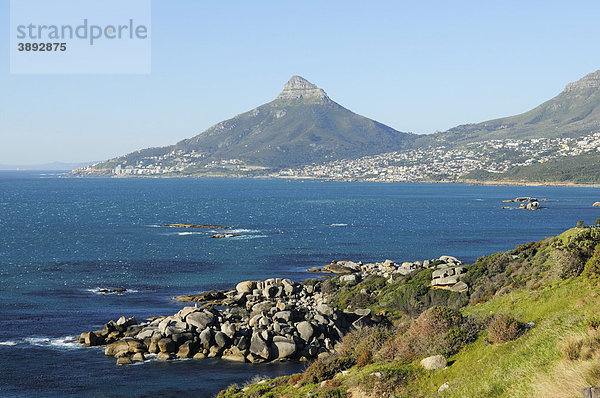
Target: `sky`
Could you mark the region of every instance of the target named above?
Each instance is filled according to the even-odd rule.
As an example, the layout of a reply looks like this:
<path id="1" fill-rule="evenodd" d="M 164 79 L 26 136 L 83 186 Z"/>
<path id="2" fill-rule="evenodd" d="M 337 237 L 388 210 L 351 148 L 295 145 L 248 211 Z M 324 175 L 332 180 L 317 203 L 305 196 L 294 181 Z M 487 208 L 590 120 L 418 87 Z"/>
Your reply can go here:
<path id="1" fill-rule="evenodd" d="M 146 147 L 168 145 L 200 133 L 212 125 L 274 99 L 291 75 L 300 75 L 324 89 L 332 99 L 351 110 L 402 131 L 422 134 L 443 131 L 452 127 L 525 112 L 558 94 L 568 83 L 600 68 L 600 2 L 594 1 L 367 1 L 252 1 L 152 0 L 151 27 L 151 74 L 10 74 L 10 0 L 0 0 L 0 23 L 5 39 L 0 40 L 0 164 L 34 164 L 54 161 L 73 162 L 100 161 Z"/>

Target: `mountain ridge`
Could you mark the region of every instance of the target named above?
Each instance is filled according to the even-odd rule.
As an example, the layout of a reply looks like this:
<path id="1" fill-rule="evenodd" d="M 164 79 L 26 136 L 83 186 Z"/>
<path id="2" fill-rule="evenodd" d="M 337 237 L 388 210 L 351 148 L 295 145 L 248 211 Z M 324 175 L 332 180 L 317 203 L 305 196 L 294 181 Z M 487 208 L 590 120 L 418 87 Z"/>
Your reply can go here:
<path id="1" fill-rule="evenodd" d="M 116 175 L 281 176 L 344 179 L 362 179 L 361 175 L 369 179 L 391 181 L 456 181 L 466 176 L 483 181 L 517 177 L 515 173 L 502 174 L 514 167 L 519 167 L 519 176 L 525 176 L 525 183 L 545 167 L 540 164 L 565 156 L 578 156 L 586 161 L 600 145 L 600 69 L 568 84 L 558 95 L 528 111 L 517 115 L 457 126 L 444 132 L 426 135 L 403 133 L 383 124 L 350 111 L 331 99 L 323 89 L 296 74 L 291 77 L 274 100 L 212 126 L 197 135 L 169 146 L 143 149 L 117 158 L 75 171 L 76 175 L 111 174 Z M 595 167 L 587 167 L 584 172 L 577 170 L 557 176 L 544 172 L 543 181 L 565 182 L 569 175 L 576 175 L 578 183 L 597 182 L 600 178 Z M 394 167 L 407 170 L 403 178 L 384 179 Z M 339 166 L 327 167 L 333 161 L 349 162 L 350 166 L 340 175 Z M 378 160 L 365 160 L 374 166 L 363 167 L 360 159 L 381 154 L 387 155 Z M 463 160 L 463 166 L 453 167 L 454 155 Z M 440 148 L 447 152 L 439 166 Z M 309 174 L 303 174 L 306 167 L 313 167 Z M 493 150 L 484 146 L 494 141 Z M 464 160 L 465 153 L 470 159 Z"/>
<path id="2" fill-rule="evenodd" d="M 146 159 L 168 166 L 165 156 L 176 159 L 182 155 L 189 155 L 196 159 L 185 167 L 176 167 L 175 172 L 197 173 L 216 163 L 222 162 L 261 168 L 276 169 L 326 161 L 335 158 L 360 156 L 405 148 L 414 138 L 414 134 L 400 132 L 388 126 L 350 111 L 328 97 L 325 91 L 296 74 L 285 84 L 283 89 L 274 100 L 214 125 L 196 136 L 182 140 L 171 146 L 145 149 L 98 164 L 85 170 L 107 172 L 120 165 L 125 168 L 133 164 L 138 165 Z"/>
<path id="3" fill-rule="evenodd" d="M 436 141 L 454 144 L 494 139 L 525 138 L 534 138 L 573 137 L 596 130 L 600 129 L 600 69 L 574 82 L 568 83 L 558 95 L 530 110 L 517 115 L 499 118 L 477 123 L 460 125 L 432 136 Z"/>

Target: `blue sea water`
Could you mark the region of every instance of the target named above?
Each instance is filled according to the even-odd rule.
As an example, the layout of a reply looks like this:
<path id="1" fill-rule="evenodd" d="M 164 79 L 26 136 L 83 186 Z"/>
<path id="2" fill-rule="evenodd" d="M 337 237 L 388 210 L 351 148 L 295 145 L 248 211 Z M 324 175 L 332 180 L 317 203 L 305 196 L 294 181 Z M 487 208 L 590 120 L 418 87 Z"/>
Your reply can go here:
<path id="1" fill-rule="evenodd" d="M 251 365 L 212 360 L 152 361 L 137 365 L 117 367 L 113 358 L 105 358 L 101 349 L 81 347 L 64 341 L 124 315 L 143 319 L 150 316 L 174 314 L 183 305 L 169 298 L 213 288 L 232 287 L 237 281 L 278 276 L 301 280 L 311 276 L 304 270 L 338 259 L 381 261 L 389 258 L 397 262 L 435 258 L 443 254 L 454 255 L 469 263 L 482 255 L 512 248 L 517 244 L 556 234 L 575 225 L 579 219 L 592 224 L 600 215 L 600 209 L 590 206 L 600 198 L 599 188 L 483 186 L 436 184 L 400 184 L 242 179 L 141 179 L 65 178 L 53 173 L 19 172 L 0 172 L 0 396 L 90 396 L 94 397 L 169 396 L 210 396 L 231 383 L 241 384 L 255 375 L 275 376 L 300 371 L 304 365 L 294 363 Z M 177 222 L 227 225 L 242 236 L 228 239 L 209 239 L 217 231 L 164 228 L 157 225 Z M 518 196 L 534 196 L 548 199 L 540 211 L 502 210 L 502 200 Z M 128 288 L 123 295 L 97 295 L 97 288 Z"/>

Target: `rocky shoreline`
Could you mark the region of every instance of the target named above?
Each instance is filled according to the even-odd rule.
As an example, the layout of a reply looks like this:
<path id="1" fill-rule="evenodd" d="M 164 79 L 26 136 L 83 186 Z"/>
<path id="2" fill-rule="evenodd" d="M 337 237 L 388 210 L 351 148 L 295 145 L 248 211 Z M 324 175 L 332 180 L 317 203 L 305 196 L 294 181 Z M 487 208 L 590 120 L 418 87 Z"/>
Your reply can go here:
<path id="1" fill-rule="evenodd" d="M 123 317 L 107 322 L 102 329 L 81 334 L 78 341 L 85 346 L 105 346 L 105 355 L 115 357 L 119 366 L 146 360 L 149 355 L 156 355 L 159 360 L 194 358 L 198 359 L 219 357 L 225 360 L 241 362 L 260 363 L 268 361 L 295 360 L 304 361 L 326 356 L 333 352 L 344 335 L 353 330 L 367 326 L 388 323 L 385 314 L 376 314 L 365 308 L 340 310 L 329 305 L 327 295 L 322 292 L 323 280 L 310 279 L 302 283 L 294 282 L 289 279 L 272 278 L 262 281 L 246 281 L 238 283 L 234 289 L 212 291 L 173 298 L 180 301 L 194 302 L 195 306 L 186 306 L 173 315 L 150 318 L 140 323 L 134 318 Z M 371 275 L 383 276 L 391 283 L 396 275 L 404 275 L 426 268 L 434 268 L 431 286 L 461 292 L 466 291 L 469 287 L 460 280 L 465 271 L 461 261 L 451 256 L 443 256 L 438 259 L 403 263 L 399 265 L 389 260 L 381 263 L 368 263 L 345 261 L 335 261 L 319 270 L 344 283 L 354 284 Z"/>

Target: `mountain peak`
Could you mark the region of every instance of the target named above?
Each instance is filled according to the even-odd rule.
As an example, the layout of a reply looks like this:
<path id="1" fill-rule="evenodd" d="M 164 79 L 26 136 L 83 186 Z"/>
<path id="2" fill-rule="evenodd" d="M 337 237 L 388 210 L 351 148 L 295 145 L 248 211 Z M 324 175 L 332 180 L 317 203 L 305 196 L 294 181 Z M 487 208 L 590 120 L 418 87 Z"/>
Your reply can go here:
<path id="1" fill-rule="evenodd" d="M 328 97 L 324 90 L 321 89 L 307 80 L 300 76 L 294 75 L 290 79 L 284 86 L 282 92 L 278 95 L 277 99 L 283 99 L 287 100 L 294 99 L 314 99 L 323 100 L 328 99 Z"/>
<path id="2" fill-rule="evenodd" d="M 563 92 L 565 93 L 569 93 L 592 89 L 600 89 L 600 69 L 587 75 L 575 82 L 569 83 L 565 88 Z"/>

